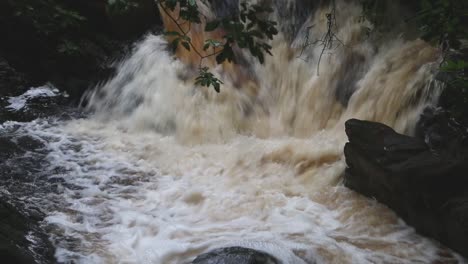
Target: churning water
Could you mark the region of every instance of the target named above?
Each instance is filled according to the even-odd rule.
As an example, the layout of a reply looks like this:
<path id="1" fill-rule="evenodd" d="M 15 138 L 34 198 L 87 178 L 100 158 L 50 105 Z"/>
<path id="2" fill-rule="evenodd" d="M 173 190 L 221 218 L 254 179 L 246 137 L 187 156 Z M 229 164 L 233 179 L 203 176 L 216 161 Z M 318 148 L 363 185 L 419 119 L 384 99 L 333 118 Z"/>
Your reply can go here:
<path id="1" fill-rule="evenodd" d="M 245 66 L 220 65 L 214 70 L 225 83 L 220 94 L 206 88 L 194 86 L 192 70 L 168 51 L 166 40 L 162 36 L 150 35 L 135 47 L 133 54 L 121 64 L 118 74 L 111 80 L 88 95 L 88 105 L 95 113 L 88 118 L 48 125 L 40 122 L 24 124 L 16 133 L 33 135 L 45 142 L 48 152 L 44 169 L 53 178 L 60 178 L 63 182 L 57 192 L 46 199 L 51 202 L 46 220 L 58 249 L 56 255 L 61 262 L 96 263 L 189 263 L 198 254 L 217 247 L 237 245 L 260 249 L 288 263 L 443 263 L 460 261 L 456 255 L 437 243 L 417 234 L 387 208 L 344 187 L 341 180 L 345 165 L 343 147 L 345 142 L 344 121 L 354 118 L 383 122 L 404 133 L 410 134 L 421 110 L 438 99 L 439 87 L 432 79 L 432 70 L 437 67 L 438 51 L 421 40 L 409 40 L 399 36 L 378 40 L 366 37 L 359 5 L 337 0 L 337 37 L 345 44 L 323 54 L 318 75 L 317 66 L 322 46 L 311 46 L 302 52 L 300 47 L 308 27 L 312 28 L 309 38 L 319 40 L 326 30 L 328 6 L 314 7 L 299 21 L 280 21 L 286 30 L 273 41 L 273 55 L 262 66 L 244 54 Z M 276 1 L 287 10 L 301 9 L 292 1 Z M 278 14 L 278 20 L 289 16 Z"/>

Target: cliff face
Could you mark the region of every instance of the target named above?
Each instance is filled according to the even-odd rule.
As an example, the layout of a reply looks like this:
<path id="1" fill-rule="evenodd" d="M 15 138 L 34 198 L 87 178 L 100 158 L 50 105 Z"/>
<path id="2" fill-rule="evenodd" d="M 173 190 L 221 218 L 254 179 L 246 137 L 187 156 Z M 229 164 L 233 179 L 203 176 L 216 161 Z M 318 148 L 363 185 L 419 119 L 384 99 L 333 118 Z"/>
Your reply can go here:
<path id="1" fill-rule="evenodd" d="M 345 147 L 345 154 L 348 167 L 345 173 L 345 185 L 350 188 L 370 197 L 374 198 L 390 207 L 409 224 L 415 227 L 418 232 L 434 238 L 464 255 L 468 257 L 468 177 L 466 173 L 468 169 L 468 144 L 466 131 L 451 119 L 447 113 L 426 111 L 422 116 L 418 126 L 418 137 L 410 137 L 398 134 L 390 127 L 377 123 L 352 119 L 346 122 L 346 130 L 349 140 Z"/>

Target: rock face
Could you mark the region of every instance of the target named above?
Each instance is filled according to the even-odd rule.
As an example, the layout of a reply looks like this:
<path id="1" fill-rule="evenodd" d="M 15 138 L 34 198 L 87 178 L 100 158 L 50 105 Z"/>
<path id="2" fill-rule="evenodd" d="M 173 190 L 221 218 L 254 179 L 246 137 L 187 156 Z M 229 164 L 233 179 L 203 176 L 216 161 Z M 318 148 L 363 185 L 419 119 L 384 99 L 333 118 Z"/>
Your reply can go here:
<path id="1" fill-rule="evenodd" d="M 280 264 L 280 262 L 273 257 L 266 253 L 247 248 L 241 247 L 229 247 L 227 248 L 223 248 L 217 249 L 201 255 L 196 258 L 191 264 Z"/>
<path id="2" fill-rule="evenodd" d="M 468 148 L 467 133 L 444 112 L 436 112 L 426 111 L 423 115 L 417 130 L 418 137 L 411 137 L 399 134 L 389 127 L 385 125 L 377 123 L 352 119 L 346 122 L 346 130 L 349 140 L 345 147 L 345 156 L 348 167 L 345 173 L 345 185 L 364 195 L 375 198 L 392 209 L 409 224 L 415 227 L 418 232 L 436 239 L 468 258 Z"/>

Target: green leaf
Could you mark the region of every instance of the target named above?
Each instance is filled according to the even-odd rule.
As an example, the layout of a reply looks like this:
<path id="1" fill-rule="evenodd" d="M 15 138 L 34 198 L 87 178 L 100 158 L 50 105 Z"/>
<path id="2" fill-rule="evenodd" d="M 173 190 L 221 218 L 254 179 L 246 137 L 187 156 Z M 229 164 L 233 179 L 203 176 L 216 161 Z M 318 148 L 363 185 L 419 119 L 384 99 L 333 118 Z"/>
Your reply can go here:
<path id="1" fill-rule="evenodd" d="M 216 40 L 210 39 L 206 39 L 203 48 L 204 52 L 205 51 L 210 47 L 216 48 L 217 47 L 221 46 L 222 44 L 222 43 Z"/>
<path id="2" fill-rule="evenodd" d="M 184 42 L 181 43 L 183 47 L 189 51 L 190 51 L 190 44 L 189 43 L 184 41 Z"/>
<path id="3" fill-rule="evenodd" d="M 220 83 L 219 82 L 215 82 L 212 84 L 214 88 L 217 93 L 220 93 Z"/>
<path id="4" fill-rule="evenodd" d="M 175 38 L 177 39 L 174 39 L 172 43 L 172 46 L 175 50 L 177 48 L 180 41 L 180 38 Z"/>
<path id="5" fill-rule="evenodd" d="M 221 21 L 216 20 L 214 21 L 213 21 L 206 23 L 205 30 L 206 31 L 208 32 L 213 31 L 219 26 L 220 22 Z"/>
<path id="6" fill-rule="evenodd" d="M 196 79 L 195 85 L 199 85 L 209 87 L 209 86 L 213 86 L 213 87 L 218 94 L 220 91 L 220 85 L 224 83 L 221 81 L 212 74 L 207 67 L 204 67 L 200 69 L 199 75 Z"/>
<path id="7" fill-rule="evenodd" d="M 176 31 L 168 31 L 164 32 L 164 35 L 169 36 L 182 36 L 181 33 L 180 33 Z"/>

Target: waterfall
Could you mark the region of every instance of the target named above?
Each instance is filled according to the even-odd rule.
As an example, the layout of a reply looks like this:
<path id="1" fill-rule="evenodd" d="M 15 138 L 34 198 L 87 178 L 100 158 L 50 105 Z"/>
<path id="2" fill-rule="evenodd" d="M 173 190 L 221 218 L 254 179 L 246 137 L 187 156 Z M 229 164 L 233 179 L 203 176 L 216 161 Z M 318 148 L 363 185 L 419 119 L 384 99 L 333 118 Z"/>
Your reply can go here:
<path id="1" fill-rule="evenodd" d="M 215 70 L 225 84 L 220 95 L 209 89 L 195 86 L 193 69 L 176 59 L 168 50 L 166 42 L 162 36 L 151 35 L 137 46 L 132 57 L 123 63 L 117 76 L 90 95 L 90 105 L 98 115 L 107 119 L 124 119 L 129 129 L 147 129 L 176 135 L 183 142 L 192 143 L 219 142 L 229 140 L 238 135 L 248 135 L 265 138 L 286 136 L 308 138 L 323 130 L 343 131 L 343 122 L 351 117 L 381 122 L 391 126 L 400 132 L 411 133 L 414 124 L 422 108 L 437 99 L 438 86 L 432 80 L 432 71 L 437 68 L 438 51 L 421 40 L 407 40 L 402 36 L 396 37 L 392 35 L 387 39 L 377 41 L 366 36 L 366 23 L 359 20 L 362 13 L 360 6 L 346 1 L 337 1 L 336 39 L 332 49 L 324 49 L 320 43 L 303 48 L 307 27 L 313 28 L 309 35 L 309 40 L 320 40 L 327 28 L 326 15 L 330 8 L 327 4 L 314 11 L 312 6 L 307 19 L 297 19 L 303 23 L 299 27 L 294 19 L 279 22 L 287 30 L 300 27 L 292 41 L 286 40 L 291 37 L 281 33 L 273 42 L 273 56 L 267 58 L 265 65 L 260 64 L 244 53 L 245 62 L 241 65 L 219 65 Z M 190 64 L 198 64 L 197 55 L 180 47 L 175 54 Z M 296 10 L 292 1 L 277 4 L 284 10 Z M 201 38 L 203 32 L 193 26 L 191 39 Z M 276 16 L 277 20 L 288 17 L 284 12 Z M 166 24 L 172 30 L 174 26 L 165 18 Z"/>
<path id="2" fill-rule="evenodd" d="M 410 135 L 421 111 L 436 102 L 441 87 L 432 79 L 440 56 L 436 49 L 423 41 L 394 33 L 376 37 L 367 34 L 370 23 L 362 20 L 362 11 L 358 1 L 336 0 L 336 39 L 331 50 L 324 50 L 320 44 L 302 47 L 307 35 L 311 41 L 321 39 L 327 28 L 326 13 L 330 12 L 332 1 L 271 1 L 263 2 L 275 7 L 274 18 L 279 22 L 281 33 L 272 41 L 273 53 L 262 65 L 247 54 L 239 51 L 243 63 L 215 65 L 208 61 L 213 71 L 224 83 L 219 94 L 211 88 L 194 85 L 196 56 L 180 49 L 172 53 L 164 36 L 151 34 L 135 46 L 131 55 L 121 63 L 116 76 L 87 94 L 86 101 L 92 117 L 68 122 L 61 131 L 65 135 L 53 145 L 49 161 L 67 168 L 65 181 L 75 187 L 64 192 L 64 208 L 50 215 L 46 221 L 78 243 L 57 242 L 59 261 L 74 261 L 82 263 L 190 263 L 197 254 L 225 245 L 247 246 L 267 252 L 287 263 L 424 263 L 451 260 L 456 256 L 434 242 L 418 235 L 387 208 L 344 187 L 341 180 L 345 165 L 342 152 L 345 143 L 344 122 L 352 117 L 381 122 Z M 213 6 L 199 4 L 207 17 L 225 16 L 235 11 L 236 1 L 211 1 Z M 194 26 L 192 38 L 198 43 L 205 33 Z M 166 27 L 172 27 L 165 17 Z"/>

